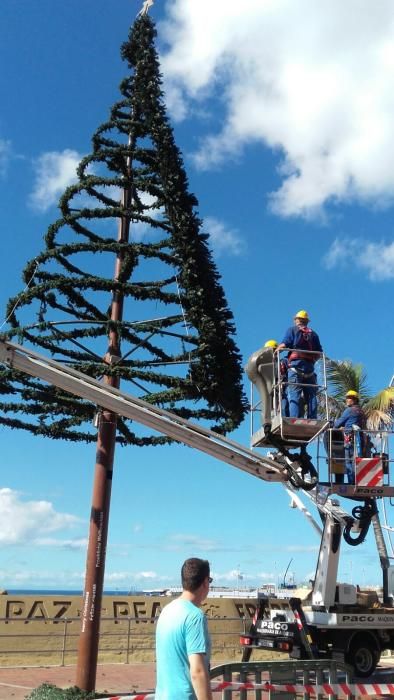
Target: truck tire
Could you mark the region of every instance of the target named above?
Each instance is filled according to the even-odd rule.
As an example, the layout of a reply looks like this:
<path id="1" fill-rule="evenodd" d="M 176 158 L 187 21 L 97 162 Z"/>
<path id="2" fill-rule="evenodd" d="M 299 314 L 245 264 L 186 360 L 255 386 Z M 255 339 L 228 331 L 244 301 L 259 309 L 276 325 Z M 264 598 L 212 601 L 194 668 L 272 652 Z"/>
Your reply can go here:
<path id="1" fill-rule="evenodd" d="M 372 635 L 356 635 L 352 640 L 350 644 L 349 649 L 345 657 L 346 662 L 354 668 L 355 675 L 362 678 L 366 678 L 372 675 L 375 670 L 380 657 L 380 651 L 378 647 L 378 643 Z"/>

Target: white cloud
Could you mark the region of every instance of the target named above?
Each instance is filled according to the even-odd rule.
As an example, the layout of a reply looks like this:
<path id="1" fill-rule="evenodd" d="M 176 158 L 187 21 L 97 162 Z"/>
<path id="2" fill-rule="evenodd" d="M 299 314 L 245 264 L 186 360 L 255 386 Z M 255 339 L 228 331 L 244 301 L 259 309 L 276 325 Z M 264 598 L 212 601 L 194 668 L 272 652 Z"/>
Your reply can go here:
<path id="1" fill-rule="evenodd" d="M 152 580 L 158 578 L 157 572 L 153 571 L 141 571 L 134 574 L 134 578 L 138 580 Z"/>
<path id="2" fill-rule="evenodd" d="M 49 547 L 53 547 L 58 549 L 79 550 L 86 550 L 88 543 L 87 538 L 77 538 L 73 539 L 63 540 L 52 538 L 45 537 L 43 538 L 36 538 L 33 540 L 35 546 Z"/>
<path id="3" fill-rule="evenodd" d="M 376 243 L 357 238 L 345 238 L 341 239 L 335 239 L 323 260 L 323 263 L 327 269 L 332 269 L 338 267 L 345 269 L 350 266 L 355 266 L 366 273 L 370 280 L 375 281 L 384 281 L 394 278 L 394 242 L 388 243 L 382 242 Z"/>
<path id="4" fill-rule="evenodd" d="M 109 572 L 105 574 L 105 579 L 106 585 L 111 584 L 116 584 L 123 583 L 129 585 L 131 580 L 135 581 L 158 580 L 166 580 L 169 578 L 164 576 L 164 577 L 160 575 L 156 572 L 151 570 L 143 570 L 138 572 L 124 571 L 119 571 Z"/>
<path id="5" fill-rule="evenodd" d="M 237 583 L 242 580 L 242 581 L 247 580 L 251 578 L 255 578 L 255 574 L 250 575 L 238 569 L 233 569 L 223 573 L 218 573 L 214 572 L 212 575 L 214 580 L 230 582 L 232 585 L 235 581 Z"/>
<path id="6" fill-rule="evenodd" d="M 323 261 L 324 266 L 328 269 L 332 269 L 336 267 L 344 267 L 346 264 L 347 254 L 350 250 L 351 245 L 350 239 L 348 239 L 348 244 L 346 244 L 346 239 L 338 239 L 337 237 L 331 245 L 326 255 L 324 256 Z"/>
<path id="7" fill-rule="evenodd" d="M 47 570 L 42 568 L 38 569 L 29 569 L 24 562 L 20 567 L 12 566 L 0 570 L 0 579 L 3 586 L 15 587 L 42 588 L 73 588 L 77 589 L 82 588 L 85 577 L 85 571 L 61 571 Z M 126 571 L 105 572 L 105 588 L 117 588 L 121 587 L 126 590 L 130 590 L 132 582 L 140 584 L 146 582 L 152 583 L 156 581 L 158 585 L 171 581 L 170 576 L 160 575 L 153 571 L 147 571 L 143 570 L 138 572 Z"/>
<path id="8" fill-rule="evenodd" d="M 48 152 L 41 155 L 34 163 L 36 175 L 35 180 L 34 187 L 30 197 L 30 202 L 33 208 L 43 212 L 52 206 L 57 204 L 59 198 L 65 189 L 77 180 L 76 169 L 82 157 L 78 152 L 70 149 L 66 149 L 62 152 Z"/>
<path id="9" fill-rule="evenodd" d="M 286 551 L 291 552 L 314 552 L 319 550 L 319 546 L 317 545 L 305 545 L 299 544 L 301 545 L 290 545 L 286 547 Z"/>
<path id="10" fill-rule="evenodd" d="M 269 582 L 275 581 L 278 575 L 278 573 L 273 571 L 274 572 L 261 572 L 255 575 L 257 576 L 255 577 L 262 581 Z"/>
<path id="11" fill-rule="evenodd" d="M 60 571 L 46 570 L 42 568 L 36 569 L 29 569 L 24 562 L 20 569 L 6 567 L 8 568 L 0 571 L 0 578 L 3 584 L 11 588 L 19 587 L 38 588 L 68 588 L 70 587 L 81 588 L 85 577 L 85 573 L 81 571 L 80 572 Z"/>
<path id="12" fill-rule="evenodd" d="M 8 140 L 0 139 L 0 176 L 4 176 L 6 173 L 11 155 L 11 142 Z"/>
<path id="13" fill-rule="evenodd" d="M 111 584 L 122 582 L 130 582 L 130 579 L 132 576 L 131 572 L 118 572 L 106 573 L 105 576 L 105 580 L 106 584 L 113 583 Z"/>
<path id="14" fill-rule="evenodd" d="M 57 205 L 60 197 L 66 188 L 78 180 L 76 170 L 83 156 L 74 150 L 66 149 L 62 152 L 46 152 L 34 161 L 35 179 L 33 190 L 29 199 L 31 206 L 38 211 L 45 212 L 52 206 Z M 156 197 L 144 191 L 139 191 L 139 196 L 143 205 L 149 208 L 145 213 L 157 220 L 163 218 L 164 209 L 158 206 Z M 106 205 L 83 190 L 74 196 L 72 205 L 76 208 L 102 208 Z M 132 222 L 132 236 L 135 241 L 139 242 L 152 233 L 152 229 L 149 225 L 142 222 Z M 119 187 L 112 185 L 106 186 L 97 184 L 95 190 L 118 203 L 123 193 Z M 86 172 L 105 178 L 108 174 L 105 168 L 96 163 L 88 166 Z M 108 232 L 108 222 L 105 220 L 96 222 L 96 226 Z M 0 142 L 0 173 L 1 171 L 1 140 Z"/>
<path id="15" fill-rule="evenodd" d="M 184 116 L 189 105 L 202 102 L 216 91 L 223 103 L 224 113 L 220 127 L 203 142 L 197 156 L 199 167 L 210 167 L 239 152 L 248 143 L 259 142 L 278 152 L 282 160 L 279 171 L 283 183 L 270 197 L 271 207 L 282 216 L 310 216 L 317 213 L 329 201 L 391 202 L 394 195 L 394 140 L 392 136 L 392 116 L 394 109 L 394 51 L 393 44 L 394 14 L 391 0 L 382 0 L 371 7 L 371 0 L 333 0 L 323 3 L 314 3 L 309 0 L 230 0 L 224 4 L 207 0 L 174 0 L 169 9 L 169 18 L 163 28 L 170 47 L 162 62 L 167 84 L 172 86 L 166 97 L 176 96 L 175 109 L 178 116 Z M 184 107 L 179 106 L 183 94 Z"/>
<path id="16" fill-rule="evenodd" d="M 56 512 L 52 504 L 47 501 L 24 501 L 20 493 L 8 488 L 0 488 L 0 546 L 40 542 L 40 538 L 45 537 L 50 533 L 74 526 L 81 521 L 75 516 L 70 514 Z M 52 546 L 54 542 L 47 539 L 47 545 L 50 541 Z"/>
<path id="17" fill-rule="evenodd" d="M 204 222 L 203 231 L 209 234 L 212 247 L 217 256 L 224 254 L 236 256 L 241 255 L 245 248 L 244 242 L 238 234 L 236 230 L 227 227 L 224 223 L 213 217 L 205 217 Z"/>
<path id="18" fill-rule="evenodd" d="M 166 102 L 170 106 L 172 118 L 176 121 L 181 121 L 186 118 L 187 114 L 187 108 L 183 96 L 182 91 L 175 84 L 170 81 L 163 80 L 166 97 Z"/>
<path id="19" fill-rule="evenodd" d="M 168 550 L 172 550 L 176 551 L 189 548 L 190 550 L 201 551 L 205 551 L 205 552 L 218 550 L 218 543 L 213 540 L 203 538 L 197 535 L 189 534 L 180 533 L 170 536 L 170 543 L 165 548 Z"/>

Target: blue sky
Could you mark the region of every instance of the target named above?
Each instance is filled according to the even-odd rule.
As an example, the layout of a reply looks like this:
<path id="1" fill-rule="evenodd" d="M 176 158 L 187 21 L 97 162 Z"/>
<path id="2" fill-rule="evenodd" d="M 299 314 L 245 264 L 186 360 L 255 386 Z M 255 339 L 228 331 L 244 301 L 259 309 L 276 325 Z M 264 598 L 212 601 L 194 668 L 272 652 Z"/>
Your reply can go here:
<path id="1" fill-rule="evenodd" d="M 150 14 L 156 21 L 168 106 L 177 144 L 183 152 L 191 190 L 196 194 L 237 329 L 237 341 L 244 360 L 268 338 L 281 339 L 295 311 L 306 307 L 328 356 L 364 364 L 372 392 L 388 384 L 394 372 L 392 307 L 394 268 L 393 204 L 394 8 L 389 0 L 372 5 L 370 0 L 313 4 L 306 0 L 249 0 L 220 3 L 204 0 L 157 0 Z M 41 250 L 47 226 L 57 218 L 57 199 L 73 178 L 76 164 L 90 149 L 90 137 L 118 96 L 118 86 L 126 70 L 118 51 L 141 4 L 133 0 L 2 0 L 0 11 L 0 91 L 0 190 L 2 221 L 2 269 L 0 293 L 1 326 L 8 298 L 22 289 L 21 272 L 26 262 Z M 268 485 L 184 446 L 147 449 L 119 448 L 116 453 L 105 587 L 125 589 L 178 584 L 181 561 L 193 555 L 209 558 L 216 584 L 235 585 L 239 569 L 247 586 L 281 579 L 288 564 L 297 582 L 313 576 L 319 539 L 299 513 L 289 508 L 289 498 L 280 485 Z M 0 484 L 0 588 L 82 588 L 95 448 L 49 441 L 4 429 L 0 430 L 3 465 Z M 351 550 L 343 544 L 340 579 L 361 583 L 380 583 L 379 565 L 371 534 L 366 545 Z M 231 437 L 246 445 L 250 441 L 248 420 Z"/>

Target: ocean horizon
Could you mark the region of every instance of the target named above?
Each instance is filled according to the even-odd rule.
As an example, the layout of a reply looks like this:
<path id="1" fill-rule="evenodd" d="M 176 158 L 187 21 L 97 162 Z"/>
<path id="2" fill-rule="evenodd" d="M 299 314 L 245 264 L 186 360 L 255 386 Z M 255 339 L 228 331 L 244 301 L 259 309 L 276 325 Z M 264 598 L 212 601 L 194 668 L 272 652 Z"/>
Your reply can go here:
<path id="1" fill-rule="evenodd" d="M 8 595 L 42 595 L 50 596 L 59 595 L 66 596 L 64 595 L 73 596 L 75 595 L 80 596 L 84 595 L 82 589 L 77 590 L 73 589 L 45 589 L 41 588 L 21 589 L 4 587 L 4 589 Z M 148 595 L 148 592 L 140 590 L 132 590 L 108 589 L 104 589 L 103 595 L 117 596 L 118 595 Z"/>

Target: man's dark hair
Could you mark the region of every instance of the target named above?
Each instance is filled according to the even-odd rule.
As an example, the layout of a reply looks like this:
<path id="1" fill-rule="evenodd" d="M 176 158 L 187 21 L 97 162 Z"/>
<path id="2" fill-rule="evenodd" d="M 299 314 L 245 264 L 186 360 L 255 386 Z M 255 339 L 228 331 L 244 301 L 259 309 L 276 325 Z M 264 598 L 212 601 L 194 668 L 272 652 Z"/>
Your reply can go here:
<path id="1" fill-rule="evenodd" d="M 210 574 L 210 566 L 208 561 L 197 558 L 189 558 L 184 563 L 181 570 L 182 588 L 190 592 L 195 592 Z"/>

